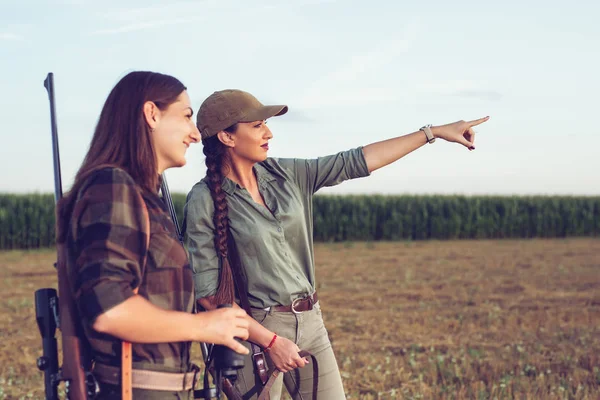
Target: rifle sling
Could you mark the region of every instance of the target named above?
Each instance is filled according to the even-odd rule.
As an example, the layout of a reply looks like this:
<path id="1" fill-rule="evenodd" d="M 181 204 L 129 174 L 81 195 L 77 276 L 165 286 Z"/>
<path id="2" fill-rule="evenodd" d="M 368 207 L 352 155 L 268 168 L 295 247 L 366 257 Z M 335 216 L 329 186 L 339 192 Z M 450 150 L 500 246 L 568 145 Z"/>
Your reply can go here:
<path id="1" fill-rule="evenodd" d="M 124 340 L 123 339 L 121 349 L 121 363 L 122 395 L 122 400 L 132 400 L 132 343 Z M 148 210 L 145 202 L 139 191 L 138 193 L 142 206 L 142 210 L 144 217 L 145 226 L 143 226 L 146 240 L 146 247 L 140 268 L 141 268 L 143 277 L 143 270 L 145 267 L 147 255 L 149 247 L 150 237 L 150 222 Z M 138 294 L 139 286 L 133 289 L 134 294 Z"/>
<path id="2" fill-rule="evenodd" d="M 252 316 L 251 306 L 249 302 L 246 288 L 246 284 L 241 271 L 242 266 L 236 244 L 231 231 L 228 231 L 228 254 L 234 280 L 236 290 L 242 307 L 251 318 Z M 254 364 L 255 370 L 263 386 L 267 383 L 269 377 L 266 360 L 263 350 L 259 346 L 250 341 L 252 352 L 251 358 Z"/>

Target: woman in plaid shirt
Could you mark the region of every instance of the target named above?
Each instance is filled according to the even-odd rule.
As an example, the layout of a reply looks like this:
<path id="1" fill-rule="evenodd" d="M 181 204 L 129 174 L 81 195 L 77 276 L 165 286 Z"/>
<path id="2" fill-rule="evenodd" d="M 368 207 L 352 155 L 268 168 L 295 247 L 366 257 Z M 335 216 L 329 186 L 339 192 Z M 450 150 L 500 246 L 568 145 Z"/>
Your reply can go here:
<path id="1" fill-rule="evenodd" d="M 109 94 L 101 113 L 87 154 L 70 191 L 59 204 L 59 240 L 66 244 L 69 282 L 95 362 L 94 373 L 101 386 L 100 398 L 120 398 L 120 346 L 122 341 L 133 342 L 133 397 L 147 399 L 184 398 L 190 395 L 194 371 L 190 358 L 190 343 L 196 341 L 223 344 L 242 354 L 248 351 L 233 338 L 247 339 L 248 323 L 242 310 L 229 308 L 193 314 L 194 293 L 192 273 L 185 250 L 178 241 L 174 225 L 158 192 L 162 172 L 167 168 L 184 166 L 186 149 L 201 138 L 192 118 L 193 113 L 185 86 L 174 77 L 151 72 L 132 72 L 121 79 Z M 145 384 L 135 377 L 146 376 Z M 164 373 L 153 375 L 147 371 Z"/>

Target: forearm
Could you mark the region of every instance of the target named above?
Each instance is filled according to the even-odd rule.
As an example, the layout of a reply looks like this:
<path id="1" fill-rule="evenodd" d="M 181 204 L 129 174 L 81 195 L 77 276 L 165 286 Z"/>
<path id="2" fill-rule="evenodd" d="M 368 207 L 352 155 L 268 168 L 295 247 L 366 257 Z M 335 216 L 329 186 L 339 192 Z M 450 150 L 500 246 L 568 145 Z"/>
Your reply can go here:
<path id="1" fill-rule="evenodd" d="M 111 335 L 124 340 L 137 343 L 157 343 L 191 341 L 197 336 L 197 331 L 201 328 L 199 319 L 194 314 L 183 312 L 165 310 L 154 305 L 141 296 L 135 295 L 97 317 L 93 325 L 94 329 L 99 332 Z"/>
<path id="2" fill-rule="evenodd" d="M 269 330 L 263 326 L 248 314 L 245 317 L 249 324 L 248 330 L 249 334 L 248 340 L 264 348 L 268 346 L 272 339 L 275 333 Z M 215 309 L 217 305 L 214 302 L 214 295 L 209 297 L 203 298 L 198 300 L 201 306 L 207 310 Z M 238 304 L 234 303 L 233 306 L 235 308 L 241 308 Z"/>
<path id="3" fill-rule="evenodd" d="M 420 130 L 409 134 L 394 138 L 370 144 L 363 147 L 363 153 L 369 172 L 372 172 L 378 169 L 396 161 L 427 143 L 425 134 Z"/>

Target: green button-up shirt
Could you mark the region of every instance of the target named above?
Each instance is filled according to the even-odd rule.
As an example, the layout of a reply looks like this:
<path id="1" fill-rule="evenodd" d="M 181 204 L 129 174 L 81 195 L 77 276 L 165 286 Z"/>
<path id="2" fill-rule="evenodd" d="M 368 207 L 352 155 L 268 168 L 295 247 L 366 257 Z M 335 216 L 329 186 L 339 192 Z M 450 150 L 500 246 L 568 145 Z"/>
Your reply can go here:
<path id="1" fill-rule="evenodd" d="M 230 226 L 248 282 L 248 296 L 252 307 L 263 308 L 278 305 L 288 305 L 297 298 L 315 291 L 315 275 L 313 245 L 312 196 L 321 188 L 338 184 L 346 180 L 369 175 L 362 147 L 315 159 L 280 159 L 270 158 L 255 165 L 254 170 L 257 177 L 259 190 L 263 197 L 268 209 L 254 201 L 247 190 L 226 177 L 221 185 L 227 196 Z M 214 205 L 206 177 L 193 187 L 188 195 L 184 211 L 184 225 L 185 241 L 194 275 L 196 299 L 214 295 L 218 286 L 220 262 L 214 246 L 214 225 L 213 221 Z"/>

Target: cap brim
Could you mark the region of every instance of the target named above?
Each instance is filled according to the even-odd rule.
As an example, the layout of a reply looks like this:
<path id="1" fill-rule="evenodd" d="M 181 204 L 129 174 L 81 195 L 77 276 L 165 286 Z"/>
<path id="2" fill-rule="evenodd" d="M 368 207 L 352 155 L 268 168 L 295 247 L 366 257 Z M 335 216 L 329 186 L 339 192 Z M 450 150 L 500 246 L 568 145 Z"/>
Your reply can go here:
<path id="1" fill-rule="evenodd" d="M 264 120 L 275 116 L 279 116 L 287 113 L 288 109 L 288 105 L 272 105 L 270 106 L 263 106 L 250 112 L 241 120 L 238 122 L 251 122 L 255 121 Z"/>

